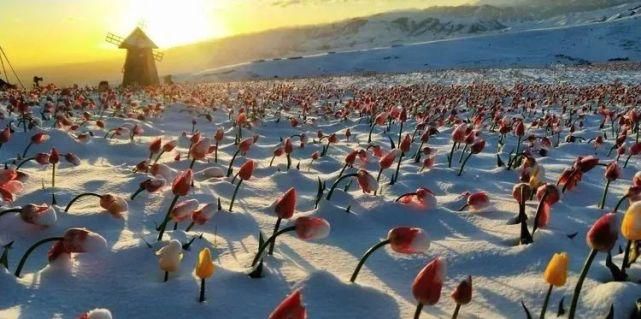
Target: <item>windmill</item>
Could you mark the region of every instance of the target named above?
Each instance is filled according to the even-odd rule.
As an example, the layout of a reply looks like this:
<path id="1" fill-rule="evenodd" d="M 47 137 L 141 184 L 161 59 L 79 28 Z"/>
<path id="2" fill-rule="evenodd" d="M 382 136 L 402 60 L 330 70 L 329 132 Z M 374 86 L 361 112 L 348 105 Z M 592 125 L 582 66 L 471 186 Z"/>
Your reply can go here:
<path id="1" fill-rule="evenodd" d="M 159 85 L 159 79 L 155 62 L 161 62 L 163 58 L 163 53 L 156 50 L 158 48 L 154 42 L 146 35 L 140 27 L 136 27 L 130 35 L 125 38 L 119 36 L 112 33 L 108 33 L 105 40 L 109 43 L 117 45 L 121 49 L 127 49 L 127 54 L 123 70 L 123 86 L 136 85 Z"/>

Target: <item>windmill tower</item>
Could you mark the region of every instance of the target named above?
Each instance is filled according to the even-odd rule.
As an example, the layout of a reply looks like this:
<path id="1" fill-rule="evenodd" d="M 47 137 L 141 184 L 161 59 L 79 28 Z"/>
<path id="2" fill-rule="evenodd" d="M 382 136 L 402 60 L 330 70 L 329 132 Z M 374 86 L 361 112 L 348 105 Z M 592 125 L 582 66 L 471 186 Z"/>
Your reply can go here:
<path id="1" fill-rule="evenodd" d="M 128 37 L 124 38 L 111 33 L 107 33 L 106 42 L 117 45 L 121 49 L 127 49 L 127 54 L 123 70 L 123 79 L 122 86 L 137 85 L 145 86 L 148 85 L 159 85 L 159 79 L 155 62 L 161 62 L 164 54 L 155 50 L 159 47 L 144 33 L 140 27 L 137 27 Z"/>

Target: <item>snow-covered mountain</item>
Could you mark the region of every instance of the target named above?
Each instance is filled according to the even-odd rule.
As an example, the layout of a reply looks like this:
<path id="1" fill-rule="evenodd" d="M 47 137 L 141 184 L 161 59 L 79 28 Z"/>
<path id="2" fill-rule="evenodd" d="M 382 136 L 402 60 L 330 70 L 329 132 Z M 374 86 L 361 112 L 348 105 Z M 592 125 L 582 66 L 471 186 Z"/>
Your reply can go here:
<path id="1" fill-rule="evenodd" d="M 474 5 L 451 7 L 434 7 L 422 10 L 396 11 L 324 25 L 298 27 L 273 30 L 254 34 L 242 35 L 168 50 L 164 67 L 171 72 L 183 71 L 235 64 L 249 61 L 307 55 L 338 51 L 359 50 L 438 40 L 557 27 L 566 27 L 601 22 L 609 22 L 633 16 L 641 15 L 641 1 L 599 0 L 536 0 L 532 1 L 528 0 L 519 5 L 506 6 L 481 3 Z"/>

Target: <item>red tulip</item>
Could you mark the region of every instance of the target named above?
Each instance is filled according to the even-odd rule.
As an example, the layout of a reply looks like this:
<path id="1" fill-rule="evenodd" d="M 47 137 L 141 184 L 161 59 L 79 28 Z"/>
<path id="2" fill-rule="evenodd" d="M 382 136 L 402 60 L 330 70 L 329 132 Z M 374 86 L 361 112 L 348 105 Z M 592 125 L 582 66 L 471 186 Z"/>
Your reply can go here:
<path id="1" fill-rule="evenodd" d="M 199 202 L 195 199 L 188 199 L 190 200 L 183 201 L 176 204 L 171 212 L 171 217 L 174 222 L 180 222 L 185 220 L 189 218 L 198 210 Z"/>
<path id="2" fill-rule="evenodd" d="M 398 151 L 397 149 L 393 149 L 379 160 L 379 164 L 381 169 L 386 169 L 390 167 L 394 162 L 394 161 L 398 155 Z"/>
<path id="3" fill-rule="evenodd" d="M 387 238 L 390 242 L 391 249 L 396 252 L 404 254 L 426 253 L 430 246 L 430 241 L 423 229 L 410 227 L 396 227 L 389 231 Z"/>
<path id="4" fill-rule="evenodd" d="M 10 140 L 11 136 L 11 129 L 8 127 L 7 127 L 1 132 L 0 133 L 0 144 L 2 144 L 6 143 Z"/>
<path id="5" fill-rule="evenodd" d="M 242 165 L 241 166 L 239 170 L 238 175 L 242 180 L 248 180 L 251 178 L 254 168 L 254 161 L 250 160 L 248 160 Z"/>
<path id="6" fill-rule="evenodd" d="M 412 287 L 412 291 L 413 295 L 420 305 L 434 305 L 439 301 L 443 283 L 444 282 L 446 269 L 445 262 L 441 257 L 437 257 L 429 263 L 419 272 L 414 281 Z"/>
<path id="7" fill-rule="evenodd" d="M 176 147 L 177 143 L 176 139 L 171 141 L 167 142 L 163 145 L 162 150 L 164 152 L 170 152 Z"/>
<path id="8" fill-rule="evenodd" d="M 55 260 L 63 254 L 94 252 L 102 250 L 106 248 L 106 240 L 98 234 L 83 228 L 72 228 L 65 231 L 62 240 L 56 242 L 50 250 L 49 253 L 49 260 L 50 262 Z"/>
<path id="9" fill-rule="evenodd" d="M 195 160 L 202 160 L 206 157 L 209 152 L 209 148 L 211 144 L 210 139 L 208 138 L 204 138 L 193 144 L 190 150 L 190 156 Z"/>
<path id="10" fill-rule="evenodd" d="M 198 225 L 202 225 L 212 218 L 215 213 L 218 210 L 217 205 L 218 204 L 210 203 L 204 206 L 193 212 L 192 217 L 193 223 Z"/>
<path id="11" fill-rule="evenodd" d="M 162 141 L 160 137 L 159 137 L 151 141 L 149 146 L 150 156 L 154 154 L 160 153 L 162 145 Z"/>
<path id="12" fill-rule="evenodd" d="M 605 176 L 608 181 L 613 181 L 619 178 L 621 174 L 621 170 L 617 163 L 613 161 L 614 162 L 609 163 L 605 171 Z"/>
<path id="13" fill-rule="evenodd" d="M 191 168 L 180 173 L 174 180 L 172 184 L 172 192 L 177 196 L 186 196 L 189 192 L 193 179 L 193 173 Z"/>
<path id="14" fill-rule="evenodd" d="M 254 142 L 253 138 L 248 138 L 244 139 L 239 143 L 238 148 L 241 153 L 244 154 L 248 152 L 251 146 Z"/>
<path id="15" fill-rule="evenodd" d="M 65 160 L 75 166 L 79 166 L 80 164 L 80 159 L 73 153 L 68 153 L 64 155 Z"/>
<path id="16" fill-rule="evenodd" d="M 45 142 L 49 139 L 49 135 L 43 132 L 38 132 L 31 137 L 31 143 L 36 144 L 41 144 Z"/>
<path id="17" fill-rule="evenodd" d="M 599 160 L 597 157 L 593 156 L 588 156 L 584 157 L 579 157 L 575 163 L 574 166 L 578 169 L 583 173 L 585 173 L 589 171 L 599 164 Z"/>
<path id="18" fill-rule="evenodd" d="M 318 217 L 308 216 L 303 216 L 297 218 L 295 222 L 295 230 L 298 238 L 305 240 L 315 240 L 322 239 L 328 236 L 331 228 L 329 223 L 324 219 Z"/>
<path id="19" fill-rule="evenodd" d="M 618 237 L 618 224 L 616 214 L 612 213 L 607 213 L 598 219 L 591 227 L 587 234 L 586 241 L 589 247 L 594 250 L 604 252 L 610 251 L 614 246 Z"/>
<path id="20" fill-rule="evenodd" d="M 451 296 L 457 305 L 465 305 L 471 302 L 472 296 L 472 277 L 468 276 L 465 280 L 461 281 L 457 287 L 453 292 Z"/>
<path id="21" fill-rule="evenodd" d="M 51 226 L 55 224 L 57 220 L 57 215 L 55 209 L 47 204 L 36 205 L 34 204 L 27 204 L 20 209 L 19 213 L 21 218 L 24 222 L 36 225 L 43 226 Z"/>
<path id="22" fill-rule="evenodd" d="M 292 187 L 282 196 L 277 200 L 275 205 L 274 210 L 276 214 L 279 218 L 288 219 L 292 217 L 295 211 L 296 201 L 296 190 Z"/>
<path id="23" fill-rule="evenodd" d="M 48 165 L 49 163 L 49 154 L 47 153 L 37 153 L 34 157 L 35 160 L 38 164 L 43 165 Z"/>
<path id="24" fill-rule="evenodd" d="M 223 128 L 218 128 L 215 133 L 214 138 L 217 142 L 221 142 L 224 137 L 224 132 Z"/>
<path id="25" fill-rule="evenodd" d="M 402 153 L 408 153 L 410 149 L 411 145 L 411 138 L 409 134 L 406 134 L 399 146 L 399 150 L 400 149 Z"/>
<path id="26" fill-rule="evenodd" d="M 359 185 L 364 193 L 369 193 L 377 191 L 378 187 L 378 183 L 374 177 L 366 171 L 361 169 L 358 172 L 357 180 Z"/>
<path id="27" fill-rule="evenodd" d="M 268 319 L 307 319 L 307 314 L 306 309 L 302 303 L 302 299 L 300 290 L 298 290 L 293 293 L 284 299 L 270 315 Z"/>
<path id="28" fill-rule="evenodd" d="M 467 129 L 467 125 L 465 123 L 461 123 L 463 124 L 458 125 L 453 131 L 451 136 L 453 141 L 456 143 L 460 143 L 464 142 L 465 137 L 465 133 Z"/>
<path id="29" fill-rule="evenodd" d="M 476 139 L 471 146 L 470 149 L 471 154 L 477 154 L 481 152 L 484 148 L 486 143 L 484 139 L 479 139 L 481 138 L 477 139 Z"/>
<path id="30" fill-rule="evenodd" d="M 54 165 L 58 163 L 59 161 L 59 154 L 56 148 L 52 148 L 52 149 L 49 156 L 49 163 Z"/>

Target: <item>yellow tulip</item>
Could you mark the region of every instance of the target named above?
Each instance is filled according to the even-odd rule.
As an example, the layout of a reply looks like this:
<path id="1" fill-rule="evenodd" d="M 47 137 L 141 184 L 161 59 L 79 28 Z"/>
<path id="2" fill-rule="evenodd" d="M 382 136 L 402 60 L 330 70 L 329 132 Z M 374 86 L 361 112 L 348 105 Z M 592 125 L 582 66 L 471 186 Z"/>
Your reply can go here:
<path id="1" fill-rule="evenodd" d="M 631 241 L 641 240 L 641 202 L 635 202 L 628 208 L 623 218 L 621 226 L 621 232 L 623 236 L 627 239 Z"/>
<path id="2" fill-rule="evenodd" d="M 564 252 L 562 253 L 555 253 L 552 257 L 545 270 L 544 274 L 544 278 L 548 284 L 559 287 L 562 286 L 566 283 L 567 276 L 568 262 L 568 255 Z"/>
<path id="3" fill-rule="evenodd" d="M 198 278 L 205 279 L 211 277 L 214 271 L 214 265 L 212 261 L 211 254 L 209 248 L 203 248 L 199 254 L 198 261 L 196 267 L 196 274 Z"/>

